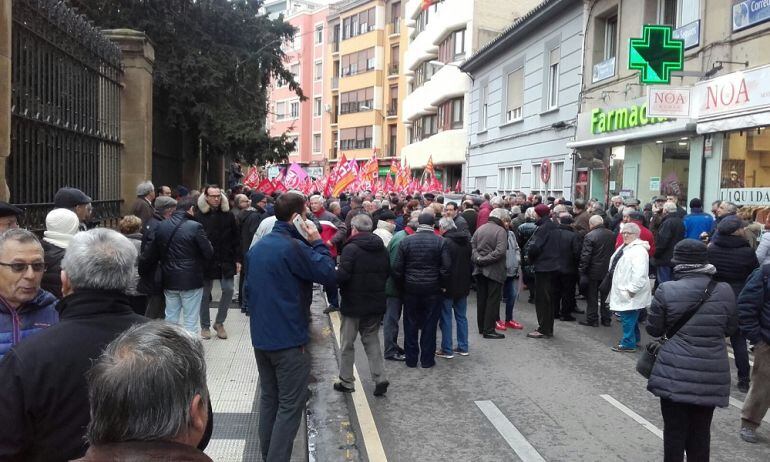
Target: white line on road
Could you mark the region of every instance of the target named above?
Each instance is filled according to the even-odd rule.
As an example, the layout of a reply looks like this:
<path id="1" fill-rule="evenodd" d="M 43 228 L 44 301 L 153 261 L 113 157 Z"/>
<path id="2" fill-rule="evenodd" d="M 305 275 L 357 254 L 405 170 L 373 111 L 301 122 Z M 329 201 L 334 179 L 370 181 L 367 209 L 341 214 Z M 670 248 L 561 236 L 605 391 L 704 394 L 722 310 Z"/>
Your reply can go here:
<path id="1" fill-rule="evenodd" d="M 730 405 L 740 410 L 742 410 L 743 406 L 744 406 L 744 402 L 730 396 L 729 401 Z M 765 415 L 762 420 L 765 422 L 770 423 L 770 415 Z"/>
<path id="2" fill-rule="evenodd" d="M 492 401 L 487 400 L 483 401 L 475 401 L 475 403 L 500 434 L 523 462 L 545 462 L 545 460 L 510 421 L 506 417 Z"/>
<path id="3" fill-rule="evenodd" d="M 356 366 L 354 364 L 354 376 L 355 380 L 358 384 L 358 390 L 351 394 L 362 435 L 368 458 L 369 461 L 386 462 L 387 460 L 377 428 Z M 339 313 L 335 311 L 330 313 L 333 329 L 338 348 L 340 347 L 340 317 Z"/>
<path id="4" fill-rule="evenodd" d="M 663 439 L 663 432 L 650 422 L 632 410 L 609 395 L 604 394 L 599 396 L 608 402 L 640 424 L 652 433 L 662 439 Z"/>

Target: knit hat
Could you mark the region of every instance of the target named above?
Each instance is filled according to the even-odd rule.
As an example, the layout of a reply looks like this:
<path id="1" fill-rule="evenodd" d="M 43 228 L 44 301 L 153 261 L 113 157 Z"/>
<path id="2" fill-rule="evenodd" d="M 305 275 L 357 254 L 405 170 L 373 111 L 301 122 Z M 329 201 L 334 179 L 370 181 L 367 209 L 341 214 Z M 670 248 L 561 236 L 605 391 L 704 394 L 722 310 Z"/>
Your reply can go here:
<path id="1" fill-rule="evenodd" d="M 717 230 L 718 234 L 723 235 L 730 235 L 734 233 L 739 229 L 743 228 L 743 223 L 741 219 L 737 216 L 733 215 L 729 215 L 722 219 L 718 225 Z"/>
<path id="2" fill-rule="evenodd" d="M 189 189 L 184 186 L 180 185 L 176 187 L 176 189 L 178 197 L 185 197 L 190 194 L 190 193 Z"/>
<path id="3" fill-rule="evenodd" d="M 79 205 L 92 203 L 92 199 L 77 188 L 63 187 L 56 192 L 54 199 L 54 208 L 62 208 L 71 209 Z"/>
<path id="4" fill-rule="evenodd" d="M 250 198 L 253 205 L 257 204 L 265 198 L 265 194 L 261 192 L 253 192 Z"/>
<path id="5" fill-rule="evenodd" d="M 46 231 L 44 231 L 44 241 L 48 242 L 61 248 L 68 248 L 69 243 L 74 235 L 78 232 L 80 223 L 77 215 L 69 209 L 63 208 L 59 208 L 53 210 L 46 215 Z"/>
<path id="6" fill-rule="evenodd" d="M 427 213 L 423 213 L 419 215 L 418 220 L 418 224 L 423 225 L 435 226 L 434 225 L 435 221 L 435 217 L 431 214 Z"/>
<path id="7" fill-rule="evenodd" d="M 549 215 L 550 214 L 550 210 L 548 206 L 544 204 L 538 204 L 534 209 L 536 214 L 540 217 L 545 217 Z"/>
<path id="8" fill-rule="evenodd" d="M 685 239 L 677 243 L 674 248 L 672 261 L 670 262 L 674 265 L 687 264 L 699 264 L 703 265 L 708 264 L 708 259 L 707 246 L 701 241 L 693 239 Z"/>

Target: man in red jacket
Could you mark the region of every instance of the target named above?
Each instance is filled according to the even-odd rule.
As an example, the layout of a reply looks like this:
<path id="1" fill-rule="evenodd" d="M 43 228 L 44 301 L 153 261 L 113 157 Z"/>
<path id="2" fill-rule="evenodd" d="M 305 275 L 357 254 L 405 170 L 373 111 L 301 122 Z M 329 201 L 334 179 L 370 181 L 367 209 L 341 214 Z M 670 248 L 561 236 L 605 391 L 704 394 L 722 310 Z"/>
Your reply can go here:
<path id="1" fill-rule="evenodd" d="M 642 213 L 635 210 L 627 209 L 627 214 L 624 210 L 623 220 L 622 224 L 629 223 L 634 223 L 638 225 L 641 231 L 640 235 L 640 239 L 647 242 L 650 247 L 648 251 L 650 257 L 654 256 L 655 248 L 654 237 L 651 231 L 643 225 L 643 217 Z M 616 249 L 622 245 L 623 245 L 623 240 L 621 234 L 618 233 L 615 245 Z"/>

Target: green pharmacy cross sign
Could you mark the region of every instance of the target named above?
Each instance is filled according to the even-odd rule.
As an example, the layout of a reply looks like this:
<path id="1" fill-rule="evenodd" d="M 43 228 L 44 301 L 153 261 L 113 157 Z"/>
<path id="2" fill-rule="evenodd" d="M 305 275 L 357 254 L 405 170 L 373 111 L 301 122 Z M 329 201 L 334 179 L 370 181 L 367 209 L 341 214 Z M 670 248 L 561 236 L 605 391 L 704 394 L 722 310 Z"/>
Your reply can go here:
<path id="1" fill-rule="evenodd" d="M 672 26 L 655 25 L 643 25 L 643 38 L 630 38 L 629 69 L 634 70 L 640 70 L 640 82 L 644 84 L 670 84 L 671 71 L 678 71 L 683 69 L 684 49 L 684 41 L 680 39 L 672 39 Z"/>

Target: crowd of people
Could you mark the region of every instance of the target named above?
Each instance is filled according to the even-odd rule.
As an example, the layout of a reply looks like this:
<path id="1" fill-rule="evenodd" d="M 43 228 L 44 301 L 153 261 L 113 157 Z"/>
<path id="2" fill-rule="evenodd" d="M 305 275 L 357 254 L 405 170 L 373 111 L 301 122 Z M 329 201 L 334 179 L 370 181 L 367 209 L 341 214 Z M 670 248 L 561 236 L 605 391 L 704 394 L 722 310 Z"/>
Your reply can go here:
<path id="1" fill-rule="evenodd" d="M 354 393 L 354 343 L 360 335 L 377 396 L 386 395 L 389 384 L 383 361 L 403 362 L 407 367 L 434 368 L 437 359 L 471 355 L 466 307 L 474 291 L 478 334 L 482 340 L 504 340 L 504 331 L 525 329 L 516 313 L 525 292 L 535 308 L 538 323 L 525 336 L 546 341 L 556 335 L 556 320 L 594 328 L 620 323 L 619 339 L 610 349 L 622 354 L 641 348 L 641 327 L 654 337 L 665 337 L 647 386 L 661 400 L 666 460 L 708 460 L 710 421 L 715 407 L 727 406 L 732 382 L 725 338 L 729 338 L 735 358 L 738 390 L 747 393 L 739 436 L 756 443 L 756 431 L 770 403 L 770 285 L 770 225 L 770 215 L 751 214 L 728 202 L 715 202 L 709 215 L 698 198 L 690 200 L 688 213 L 675 197 L 657 197 L 648 205 L 614 196 L 606 209 L 600 202 L 525 195 L 357 193 L 331 198 L 292 191 L 268 195 L 233 184 L 227 191 L 209 184 L 198 192 L 143 182 L 137 186 L 137 199 L 116 230 L 90 227 L 91 198 L 73 187 L 59 190 L 41 238 L 17 226 L 23 210 L 0 202 L 0 402 L 0 416 L 21 424 L 0 435 L 0 460 L 49 460 L 54 451 L 63 459 L 98 460 L 109 453 L 125 457 L 171 449 L 196 460 L 209 460 L 203 453 L 213 422 L 200 341 L 227 337 L 225 326 L 229 307 L 235 302 L 250 318 L 251 338 L 260 375 L 259 442 L 264 460 L 288 460 L 305 405 L 310 374 L 309 319 L 314 283 L 323 288 L 327 312 L 340 311 L 339 379 L 332 386 L 341 393 Z M 213 324 L 210 318 L 214 280 L 222 289 Z M 754 352 L 754 368 L 749 363 L 749 343 Z"/>

